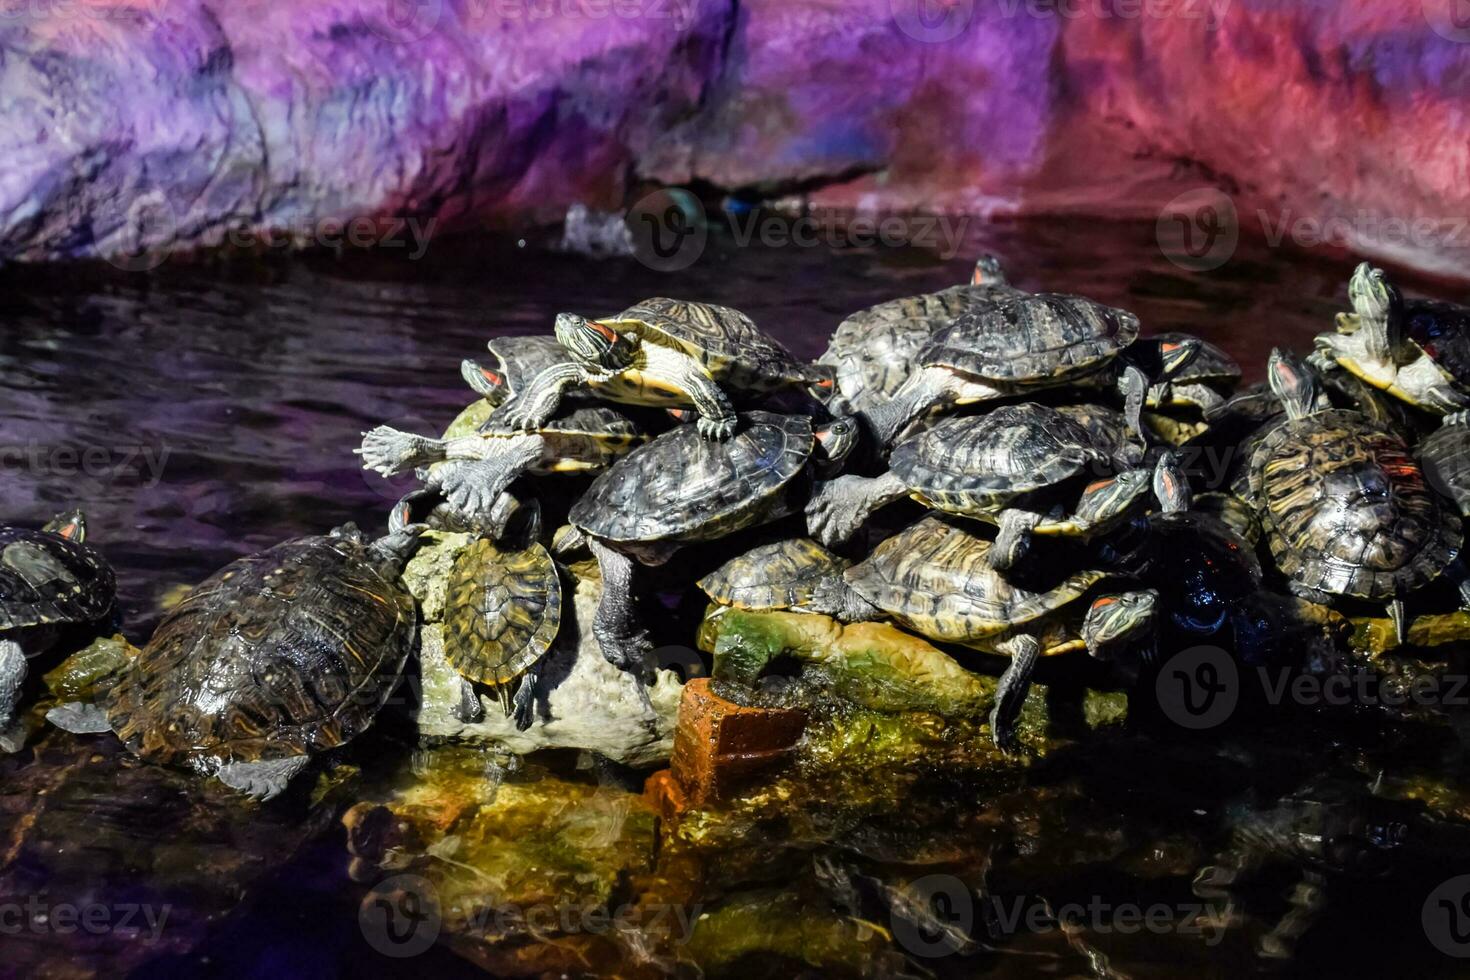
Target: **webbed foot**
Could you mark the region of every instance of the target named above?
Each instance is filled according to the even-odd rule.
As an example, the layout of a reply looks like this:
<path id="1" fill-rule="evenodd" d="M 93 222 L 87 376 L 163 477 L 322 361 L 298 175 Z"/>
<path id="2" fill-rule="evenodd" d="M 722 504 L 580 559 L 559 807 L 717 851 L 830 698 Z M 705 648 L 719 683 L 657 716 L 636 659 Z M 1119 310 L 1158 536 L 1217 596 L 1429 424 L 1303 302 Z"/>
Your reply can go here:
<path id="1" fill-rule="evenodd" d="M 697 428 L 701 436 L 708 440 L 717 441 L 726 441 L 734 435 L 738 419 L 734 416 L 713 418 L 702 415 L 696 421 Z"/>
<path id="2" fill-rule="evenodd" d="M 852 475 L 845 475 L 820 484 L 806 508 L 808 532 L 823 545 L 832 546 L 847 540 L 857 532 L 869 515 L 867 495 L 863 490 L 871 482 L 868 478 Z"/>
<path id="3" fill-rule="evenodd" d="M 272 799 L 285 790 L 291 779 L 301 772 L 309 763 L 309 756 L 295 756 L 290 758 L 249 763 L 231 763 L 220 768 L 215 776 L 224 784 L 243 793 L 253 799 L 262 802 Z"/>
<path id="4" fill-rule="evenodd" d="M 494 431 L 529 432 L 542 428 L 555 413 L 558 402 L 553 398 L 532 398 L 514 396 L 499 407 L 480 428 L 481 432 Z"/>
<path id="5" fill-rule="evenodd" d="M 529 671 L 522 676 L 517 690 L 511 702 L 512 715 L 517 731 L 527 731 L 535 723 L 535 706 L 538 675 L 533 671 Z"/>
<path id="6" fill-rule="evenodd" d="M 460 681 L 460 699 L 454 710 L 457 719 L 464 724 L 476 724 L 484 719 L 484 709 L 480 698 L 470 681 L 461 676 Z"/>
<path id="7" fill-rule="evenodd" d="M 362 445 L 354 452 L 362 457 L 364 468 L 377 472 L 384 476 L 393 476 L 416 467 L 437 461 L 443 454 L 435 452 L 437 441 L 386 426 L 379 426 L 364 434 Z"/>

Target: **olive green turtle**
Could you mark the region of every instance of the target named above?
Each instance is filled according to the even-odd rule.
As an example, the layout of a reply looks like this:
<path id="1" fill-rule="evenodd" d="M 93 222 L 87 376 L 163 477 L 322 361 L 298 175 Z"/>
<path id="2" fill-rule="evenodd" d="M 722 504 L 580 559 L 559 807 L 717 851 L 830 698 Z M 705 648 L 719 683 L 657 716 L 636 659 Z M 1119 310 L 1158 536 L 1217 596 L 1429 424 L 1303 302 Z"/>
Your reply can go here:
<path id="1" fill-rule="evenodd" d="M 708 439 L 725 440 L 733 434 L 737 415 L 723 387 L 756 395 L 784 386 L 805 386 L 825 395 L 833 386 L 828 372 L 799 360 L 740 311 L 719 305 L 654 297 L 611 316 L 593 319 L 568 312 L 556 316 L 555 336 L 571 357 L 565 362 L 548 368 L 498 410 L 492 423 L 527 431 L 540 428 L 555 414 L 564 390 L 580 387 L 610 401 L 661 408 L 692 407 L 698 412 L 697 430 Z"/>
<path id="2" fill-rule="evenodd" d="M 1035 577 L 1006 576 L 995 570 L 989 558 L 990 542 L 975 535 L 952 518 L 934 513 L 882 543 L 868 558 L 816 588 L 810 607 L 847 622 L 888 618 L 927 638 L 1012 657 L 1000 680 L 991 717 L 992 735 L 997 745 L 1008 752 L 1016 749 L 1016 722 L 1039 657 L 1086 649 L 1098 657 L 1114 646 L 1138 639 L 1153 622 L 1156 593 L 1145 589 L 1106 594 L 1098 589 L 1110 579 L 1109 573 L 1094 569 L 1038 569 Z"/>
<path id="3" fill-rule="evenodd" d="M 714 602 L 724 606 L 756 611 L 775 610 L 803 611 L 815 587 L 823 580 L 846 569 L 852 562 L 833 554 L 810 538 L 792 537 L 761 545 L 732 559 L 698 581 L 697 585 Z"/>
<path id="4" fill-rule="evenodd" d="M 368 728 L 397 685 L 417 639 L 417 605 L 398 577 L 418 538 L 417 528 L 370 542 L 349 524 L 327 535 L 298 538 L 228 564 L 190 592 L 161 622 L 150 641 L 95 705 L 68 704 L 52 710 L 47 719 L 70 732 L 115 732 L 132 752 L 149 762 L 186 766 L 261 800 L 275 796 L 319 753 L 345 744 Z"/>

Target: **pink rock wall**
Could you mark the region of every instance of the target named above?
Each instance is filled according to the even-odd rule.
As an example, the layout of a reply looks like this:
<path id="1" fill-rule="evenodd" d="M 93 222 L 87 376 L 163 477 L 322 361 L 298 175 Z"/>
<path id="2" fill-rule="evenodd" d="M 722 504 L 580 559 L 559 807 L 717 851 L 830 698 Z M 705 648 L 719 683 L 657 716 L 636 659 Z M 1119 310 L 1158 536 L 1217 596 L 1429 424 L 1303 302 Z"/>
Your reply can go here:
<path id="1" fill-rule="evenodd" d="M 574 201 L 616 208 L 639 180 L 803 195 L 814 204 L 878 211 L 937 210 L 983 214 L 1063 213 L 1156 220 L 1179 194 L 1218 187 L 1210 200 L 1246 229 L 1308 248 L 1323 242 L 1436 273 L 1470 278 L 1470 100 L 1470 20 L 1458 27 L 1451 0 L 640 0 L 111 0 L 0 0 L 0 259 L 39 260 L 129 253 L 141 241 L 179 249 L 219 243 L 229 229 L 282 229 L 309 243 L 325 223 L 360 217 L 414 217 L 445 227 L 553 221 Z"/>

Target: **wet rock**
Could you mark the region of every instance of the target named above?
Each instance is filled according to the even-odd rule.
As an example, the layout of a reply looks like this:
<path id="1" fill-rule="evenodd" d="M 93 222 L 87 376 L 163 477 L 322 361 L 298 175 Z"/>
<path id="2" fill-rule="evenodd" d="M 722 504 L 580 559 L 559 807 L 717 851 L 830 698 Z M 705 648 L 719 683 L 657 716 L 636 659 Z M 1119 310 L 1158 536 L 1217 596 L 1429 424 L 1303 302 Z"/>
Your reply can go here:
<path id="1" fill-rule="evenodd" d="M 519 755 L 553 747 L 595 751 L 619 763 L 644 768 L 666 760 L 672 751 L 681 686 L 676 672 L 661 670 L 647 692 L 654 711 L 649 713 L 638 692 L 636 679 L 606 662 L 589 627 L 601 594 L 595 562 L 584 562 L 568 568 L 571 604 L 565 611 L 560 634 L 543 667 L 543 693 L 537 704 L 537 719 L 528 731 L 518 731 L 492 690 L 479 688 L 480 719 L 467 722 L 462 715 L 461 676 L 445 661 L 443 623 L 448 576 L 457 555 L 469 541 L 469 535 L 434 533 L 405 570 L 405 582 L 419 601 L 423 616 L 420 656 L 422 689 L 417 721 L 422 735 L 493 745 Z"/>
<path id="2" fill-rule="evenodd" d="M 1462 610 L 1450 613 L 1418 616 L 1412 620 L 1407 631 L 1407 647 L 1427 650 L 1470 641 L 1470 614 Z M 1365 653 L 1382 654 L 1399 648 L 1396 632 L 1391 620 L 1386 617 L 1351 617 L 1353 631 L 1350 642 L 1353 648 Z"/>
<path id="3" fill-rule="evenodd" d="M 686 684 L 680 706 L 671 765 L 672 777 L 679 782 L 686 805 L 701 805 L 729 797 L 764 771 L 787 761 L 806 724 L 805 712 L 797 709 L 742 706 L 713 692 L 708 678 L 697 678 Z"/>

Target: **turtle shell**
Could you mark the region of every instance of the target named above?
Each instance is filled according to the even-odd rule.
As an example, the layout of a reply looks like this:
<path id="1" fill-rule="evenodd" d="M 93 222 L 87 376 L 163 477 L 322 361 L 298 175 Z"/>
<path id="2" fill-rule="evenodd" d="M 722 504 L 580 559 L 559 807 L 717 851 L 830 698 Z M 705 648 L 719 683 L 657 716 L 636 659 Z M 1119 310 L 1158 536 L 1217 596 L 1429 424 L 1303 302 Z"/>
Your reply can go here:
<path id="1" fill-rule="evenodd" d="M 932 506 L 954 513 L 986 513 L 1025 493 L 1054 486 L 1085 473 L 1091 464 L 1102 464 L 1107 460 L 1094 446 L 1087 428 L 1053 408 L 1033 403 L 1001 406 L 984 416 L 950 418 L 898 444 L 889 456 L 891 469 L 913 493 Z"/>
<path id="2" fill-rule="evenodd" d="M 1180 331 L 1166 331 L 1155 334 L 1152 339 L 1165 343 L 1193 342 L 1197 347 L 1197 352 L 1179 372 L 1170 379 L 1174 384 L 1199 383 L 1232 385 L 1240 380 L 1242 373 L 1240 365 L 1221 348 L 1192 334 Z"/>
<path id="3" fill-rule="evenodd" d="M 360 537 L 334 535 L 299 538 L 229 564 L 190 592 L 160 623 L 150 642 L 104 698 L 110 724 L 128 747 L 142 758 L 163 763 L 189 763 L 207 774 L 224 764 L 290 757 L 340 746 L 367 728 L 396 685 L 415 642 L 417 616 L 413 596 L 371 562 Z"/>
<path id="4" fill-rule="evenodd" d="M 560 629 L 562 589 L 558 573 L 549 551 L 538 542 L 522 550 L 504 551 L 485 538 L 472 542 L 455 561 L 449 577 L 446 598 L 444 654 L 447 660 L 464 678 L 494 686 L 510 682 L 540 659 L 550 648 Z"/>
<path id="5" fill-rule="evenodd" d="M 1015 385 L 1043 385 L 1059 383 L 1096 370 L 1138 337 L 1140 323 L 1134 314 L 1071 295 L 998 291 L 988 301 L 980 302 L 937 333 L 918 355 L 920 365 L 946 367 L 989 381 Z"/>
<path id="6" fill-rule="evenodd" d="M 1470 386 L 1470 308 L 1449 302 L 1425 300 L 1410 300 L 1405 303 L 1403 313 L 1403 333 L 1428 355 L 1450 379 L 1462 385 Z"/>
<path id="7" fill-rule="evenodd" d="M 1152 556 L 1146 582 L 1160 593 L 1160 606 L 1183 632 L 1198 635 L 1211 635 L 1224 626 L 1236 603 L 1258 592 L 1264 575 L 1253 547 L 1232 528 L 1206 513 L 1180 512 L 1154 515 L 1150 520 L 1149 534 Z"/>
<path id="8" fill-rule="evenodd" d="M 774 610 L 797 608 L 809 600 L 817 584 L 842 572 L 851 565 L 851 561 L 835 556 L 810 538 L 790 538 L 759 546 L 729 561 L 696 583 L 715 602 L 743 609 Z"/>
<path id="9" fill-rule="evenodd" d="M 830 367 L 834 373 L 836 387 L 853 412 L 870 409 L 890 398 L 912 372 L 919 352 L 935 333 L 973 305 L 978 292 L 977 287 L 958 286 L 935 293 L 912 296 L 881 303 L 852 315 L 839 324 L 818 364 Z"/>
<path id="10" fill-rule="evenodd" d="M 760 329 L 748 316 L 732 308 L 711 304 L 654 297 L 635 305 L 612 318 L 624 326 L 635 325 L 641 335 L 680 349 L 704 365 L 716 381 L 727 381 L 737 388 L 758 392 L 788 384 L 811 384 L 828 378 L 824 372 L 798 359 L 783 346 Z"/>
<path id="11" fill-rule="evenodd" d="M 1033 588 L 1010 580 L 992 568 L 987 560 L 990 542 L 933 515 L 881 543 L 871 556 L 844 573 L 845 581 L 862 597 L 910 629 L 933 639 L 968 645 L 1004 634 L 1014 628 L 1042 619 L 1074 601 L 1107 576 L 1102 571 L 1084 570 L 1070 573 L 1045 588 Z"/>
<path id="12" fill-rule="evenodd" d="M 738 433 L 725 443 L 707 440 L 691 425 L 678 426 L 625 456 L 601 474 L 570 511 L 569 521 L 588 534 L 610 541 L 634 542 L 710 540 L 775 517 L 782 508 L 783 489 L 803 470 L 813 450 L 814 436 L 810 417 L 755 411 L 741 414 Z"/>
<path id="13" fill-rule="evenodd" d="M 1114 458 L 1123 446 L 1128 434 L 1126 421 L 1122 412 L 1109 406 L 1092 403 L 1058 406 L 1055 411 L 1085 427 L 1092 444 L 1100 453 L 1109 458 Z"/>
<path id="14" fill-rule="evenodd" d="M 485 377 L 491 384 L 503 388 L 508 396 L 524 390 L 534 378 L 546 369 L 565 363 L 570 359 L 566 350 L 553 336 L 545 335 L 496 337 L 487 343 L 487 347 L 497 360 L 499 370 L 490 372 L 496 377 Z"/>
<path id="15" fill-rule="evenodd" d="M 114 571 L 96 550 L 51 531 L 0 527 L 0 633 L 39 626 L 84 624 L 103 620 L 113 611 L 116 591 Z"/>
<path id="16" fill-rule="evenodd" d="M 1442 426 L 1419 443 L 1415 451 L 1429 485 L 1442 495 L 1452 500 L 1463 515 L 1470 512 L 1470 425 L 1451 424 Z"/>
<path id="17" fill-rule="evenodd" d="M 1280 569 L 1298 585 L 1315 592 L 1374 600 L 1396 599 L 1432 581 L 1457 555 L 1461 542 L 1460 518 L 1446 512 L 1426 484 L 1424 475 L 1401 437 L 1352 411 L 1330 409 L 1285 422 L 1270 431 L 1251 458 L 1250 490 L 1261 512 L 1271 550 Z"/>

